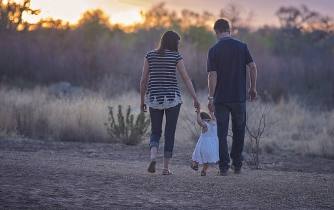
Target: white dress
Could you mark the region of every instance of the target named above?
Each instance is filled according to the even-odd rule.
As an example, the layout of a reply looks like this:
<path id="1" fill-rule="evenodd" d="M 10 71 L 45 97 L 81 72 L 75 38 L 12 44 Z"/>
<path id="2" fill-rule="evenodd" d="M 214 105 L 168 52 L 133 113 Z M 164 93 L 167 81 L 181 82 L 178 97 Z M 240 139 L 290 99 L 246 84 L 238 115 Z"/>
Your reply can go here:
<path id="1" fill-rule="evenodd" d="M 210 163 L 214 163 L 218 162 L 219 158 L 218 135 L 217 137 L 217 123 L 214 121 L 212 121 L 213 125 L 212 127 L 208 122 L 202 121 L 207 125 L 208 129 L 206 133 L 202 133 L 202 127 L 201 131 L 201 135 L 199 139 L 192 155 L 192 160 L 198 162 L 201 164 L 209 162 Z"/>

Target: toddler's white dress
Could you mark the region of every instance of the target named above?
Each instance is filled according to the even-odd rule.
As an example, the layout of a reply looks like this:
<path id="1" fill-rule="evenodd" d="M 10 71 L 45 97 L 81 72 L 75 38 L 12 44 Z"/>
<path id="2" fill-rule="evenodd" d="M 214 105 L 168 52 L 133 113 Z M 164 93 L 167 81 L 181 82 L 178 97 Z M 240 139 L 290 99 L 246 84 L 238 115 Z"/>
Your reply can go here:
<path id="1" fill-rule="evenodd" d="M 202 121 L 207 125 L 208 129 L 206 133 L 202 133 L 202 127 L 201 130 L 201 135 L 199 139 L 192 155 L 192 160 L 198 162 L 201 164 L 209 162 L 210 163 L 214 163 L 218 162 L 219 158 L 218 135 L 217 137 L 217 123 L 214 121 L 212 121 L 213 125 L 212 127 L 208 122 Z"/>

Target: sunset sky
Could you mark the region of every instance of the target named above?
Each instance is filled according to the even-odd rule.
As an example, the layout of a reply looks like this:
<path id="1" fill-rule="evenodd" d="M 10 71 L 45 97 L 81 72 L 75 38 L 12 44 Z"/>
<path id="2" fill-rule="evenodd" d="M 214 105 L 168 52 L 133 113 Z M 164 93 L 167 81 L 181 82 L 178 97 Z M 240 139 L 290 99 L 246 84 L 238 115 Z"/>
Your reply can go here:
<path id="1" fill-rule="evenodd" d="M 159 0 L 31 0 L 31 9 L 41 9 L 41 13 L 37 17 L 25 16 L 24 18 L 31 22 L 36 22 L 40 19 L 50 17 L 67 21 L 71 23 L 76 23 L 83 13 L 88 10 L 100 8 L 108 15 L 111 17 L 111 23 L 120 23 L 128 25 L 137 22 L 141 21 L 140 11 L 144 11 L 163 1 Z M 240 0 L 236 1 L 226 0 L 165 0 L 166 4 L 166 8 L 179 12 L 183 9 L 187 9 L 193 11 L 201 13 L 204 11 L 208 11 L 214 14 L 218 15 L 220 10 L 225 5 L 232 2 L 236 2 L 245 17 L 251 12 L 254 14 L 253 26 L 261 26 L 266 24 L 271 25 L 277 25 L 278 21 L 275 13 L 280 6 L 295 6 L 299 7 L 303 4 L 307 6 L 310 10 L 318 12 L 323 15 L 327 15 L 333 18 L 334 8 L 334 0 L 268 0 Z M 19 0 L 16 2 L 23 2 Z"/>

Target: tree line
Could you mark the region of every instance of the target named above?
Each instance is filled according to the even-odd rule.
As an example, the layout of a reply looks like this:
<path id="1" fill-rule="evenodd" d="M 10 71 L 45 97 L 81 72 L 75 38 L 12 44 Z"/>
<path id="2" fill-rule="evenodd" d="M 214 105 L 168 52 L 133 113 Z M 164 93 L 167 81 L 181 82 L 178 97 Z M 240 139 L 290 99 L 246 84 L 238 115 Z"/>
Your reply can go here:
<path id="1" fill-rule="evenodd" d="M 49 85 L 65 81 L 74 86 L 87 88 L 96 91 L 104 91 L 108 97 L 130 90 L 137 90 L 145 53 L 158 46 L 160 36 L 167 30 L 173 30 L 181 34 L 180 52 L 184 59 L 186 67 L 197 90 L 205 89 L 207 84 L 206 77 L 206 57 L 207 51 L 216 41 L 211 27 L 215 19 L 219 17 L 227 17 L 232 24 L 232 35 L 248 44 L 259 70 L 259 79 L 258 86 L 260 96 L 264 99 L 277 101 L 292 95 L 297 95 L 308 105 L 328 109 L 334 109 L 334 43 L 333 22 L 331 18 L 320 14 L 302 5 L 301 7 L 283 6 L 277 10 L 276 15 L 280 23 L 280 27 L 264 26 L 255 29 L 250 25 L 251 15 L 246 19 L 241 17 L 239 8 L 233 4 L 225 5 L 217 15 L 208 12 L 198 13 L 185 9 L 179 14 L 166 8 L 164 3 L 159 3 L 148 10 L 140 12 L 144 21 L 128 27 L 110 23 L 109 18 L 101 9 L 86 11 L 76 25 L 72 25 L 61 20 L 50 19 L 43 19 L 35 24 L 29 24 L 21 17 L 24 12 L 34 15 L 41 11 L 30 9 L 30 0 L 25 0 L 21 3 L 9 1 L 5 4 L 0 0 L 0 77 L 2 86 L 11 87 L 28 88 L 37 85 Z"/>

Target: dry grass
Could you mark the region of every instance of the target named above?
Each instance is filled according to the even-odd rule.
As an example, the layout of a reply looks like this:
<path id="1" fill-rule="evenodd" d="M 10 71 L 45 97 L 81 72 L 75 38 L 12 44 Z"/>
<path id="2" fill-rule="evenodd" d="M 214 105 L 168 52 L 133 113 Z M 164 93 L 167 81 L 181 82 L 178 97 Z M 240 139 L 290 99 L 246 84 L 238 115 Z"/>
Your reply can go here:
<path id="1" fill-rule="evenodd" d="M 106 142 L 110 142 L 114 141 L 108 136 L 104 123 L 107 122 L 108 114 L 108 106 L 116 106 L 120 104 L 124 107 L 130 105 L 134 114 L 139 114 L 139 93 L 131 92 L 109 99 L 105 99 L 102 94 L 86 92 L 85 94 L 78 96 L 54 95 L 49 88 L 43 87 L 38 87 L 32 90 L 13 90 L 0 92 L 0 116 L 0 138 L 14 138 L 18 136 L 32 138 L 50 140 L 75 141 Z M 288 101 L 281 100 L 279 104 L 265 104 L 273 107 L 267 119 L 269 123 L 278 120 L 261 141 L 261 148 L 268 152 L 278 152 L 282 151 L 296 153 L 304 155 L 311 155 L 329 158 L 334 158 L 334 111 L 330 112 L 320 111 L 311 111 L 304 107 L 293 98 Z M 185 120 L 179 119 L 176 136 L 176 143 L 184 145 L 193 145 L 197 140 L 195 135 L 199 128 L 195 122 L 195 114 L 192 100 L 186 90 L 182 90 L 184 103 L 181 109 L 181 117 L 187 119 L 188 125 Z M 206 110 L 206 97 L 207 93 L 205 91 L 197 93 L 202 103 L 202 108 Z M 246 104 L 250 111 L 263 102 L 258 101 Z M 192 131 L 188 130 L 190 125 Z M 148 138 L 144 143 L 148 142 Z"/>
<path id="2" fill-rule="evenodd" d="M 334 111 L 329 112 L 325 111 L 311 110 L 298 103 L 297 98 L 293 98 L 288 101 L 282 99 L 279 103 L 274 105 L 269 117 L 270 117 L 270 120 L 280 119 L 274 126 L 273 133 L 266 140 L 276 146 L 281 150 L 288 151 L 304 155 L 312 155 L 330 158 L 334 158 L 334 133 L 332 132 L 334 128 Z"/>

